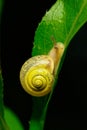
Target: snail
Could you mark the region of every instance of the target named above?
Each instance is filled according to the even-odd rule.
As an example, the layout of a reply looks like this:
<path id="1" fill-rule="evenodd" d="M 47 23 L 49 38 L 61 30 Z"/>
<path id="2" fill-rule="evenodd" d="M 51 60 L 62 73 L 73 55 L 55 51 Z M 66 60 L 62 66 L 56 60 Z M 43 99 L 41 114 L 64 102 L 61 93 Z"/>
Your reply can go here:
<path id="1" fill-rule="evenodd" d="M 23 88 L 27 93 L 33 96 L 40 97 L 40 96 L 44 96 L 49 93 L 50 93 L 51 89 L 52 91 L 52 87 L 54 80 L 55 72 L 61 58 L 63 54 L 64 50 L 64 44 L 62 43 L 56 43 L 53 47 L 48 54 L 49 55 L 41 55 L 35 56 L 27 60 L 23 65 L 20 71 L 20 81 Z"/>

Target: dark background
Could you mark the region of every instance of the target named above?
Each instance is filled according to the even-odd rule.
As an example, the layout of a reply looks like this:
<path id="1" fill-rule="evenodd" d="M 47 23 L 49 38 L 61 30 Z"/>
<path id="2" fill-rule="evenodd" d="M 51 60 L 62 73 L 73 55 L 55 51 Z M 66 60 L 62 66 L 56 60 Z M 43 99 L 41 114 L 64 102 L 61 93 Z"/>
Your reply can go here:
<path id="1" fill-rule="evenodd" d="M 6 0 L 5 3 L 3 10 L 1 26 L 2 48 L 2 58 L 1 56 L 2 64 L 2 70 L 4 81 L 4 101 L 5 105 L 11 108 L 19 117 L 26 130 L 28 130 L 28 121 L 30 118 L 32 106 L 32 100 L 31 96 L 26 93 L 22 88 L 20 84 L 19 77 L 19 73 L 21 66 L 24 62 L 26 60 L 31 56 L 32 47 L 33 45 L 34 33 L 38 24 L 41 20 L 42 17 L 55 1 L 53 0 L 33 0 L 31 1 L 27 0 L 23 1 L 19 0 Z M 87 65 L 87 22 L 79 31 L 72 40 L 69 46 L 63 66 L 59 76 L 59 80 L 50 102 L 47 114 L 45 126 L 44 130 L 73 130 L 77 130 L 81 129 L 82 130 L 86 130 L 87 128 L 85 123 L 87 120 Z"/>

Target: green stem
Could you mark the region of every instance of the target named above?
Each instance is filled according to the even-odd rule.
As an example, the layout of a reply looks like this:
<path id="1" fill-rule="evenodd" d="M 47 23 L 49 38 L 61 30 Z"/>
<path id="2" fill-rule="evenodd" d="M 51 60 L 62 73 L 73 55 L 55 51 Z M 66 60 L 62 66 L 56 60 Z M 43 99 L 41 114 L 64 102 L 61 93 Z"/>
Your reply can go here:
<path id="1" fill-rule="evenodd" d="M 46 115 L 46 109 L 45 108 L 47 107 L 45 107 L 49 96 L 45 96 L 47 97 L 43 97 L 39 98 L 33 97 L 33 105 L 32 109 L 33 107 L 32 112 L 31 118 L 29 124 L 30 122 L 30 126 L 29 130 L 43 130 L 44 128 L 45 119 Z"/>
<path id="2" fill-rule="evenodd" d="M 34 120 L 32 119 L 30 123 L 30 129 L 28 130 L 43 130 L 44 124 L 44 122 L 40 120 Z"/>

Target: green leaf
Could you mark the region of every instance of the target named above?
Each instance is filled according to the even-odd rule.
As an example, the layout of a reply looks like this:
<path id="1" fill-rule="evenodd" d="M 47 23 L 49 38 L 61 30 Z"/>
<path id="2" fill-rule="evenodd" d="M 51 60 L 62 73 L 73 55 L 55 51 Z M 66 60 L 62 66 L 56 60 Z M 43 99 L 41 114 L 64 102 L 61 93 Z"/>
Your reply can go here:
<path id="1" fill-rule="evenodd" d="M 53 46 L 54 42 L 53 41 L 57 42 L 61 42 L 64 43 L 66 50 L 64 51 L 66 52 L 68 46 L 70 42 L 70 41 L 76 33 L 82 26 L 83 24 L 87 22 L 87 0 L 57 0 L 56 2 L 48 12 L 47 11 L 45 15 L 42 19 L 41 24 L 40 22 L 35 33 L 34 42 L 34 46 L 32 52 L 32 56 L 45 54 L 49 54 L 48 53 Z M 33 110 L 31 119 L 30 124 L 30 130 L 42 130 L 43 128 L 45 118 L 48 104 L 51 98 L 52 94 L 51 92 L 51 94 L 44 97 L 38 97 L 40 98 L 33 97 Z M 61 68 L 65 56 L 65 52 L 62 59 L 60 65 L 58 69 L 58 73 Z M 35 126 L 36 125 L 35 129 L 33 126 Z"/>
<path id="2" fill-rule="evenodd" d="M 24 129 L 19 119 L 10 109 L 5 107 L 4 112 L 6 122 L 8 125 L 10 129 L 11 130 L 24 130 Z"/>
<path id="3" fill-rule="evenodd" d="M 2 80 L 1 69 L 0 72 L 0 128 L 2 128 L 2 121 L 4 117 L 3 104 L 3 84 Z"/>
<path id="4" fill-rule="evenodd" d="M 1 69 L 0 72 L 0 130 L 17 130 L 15 129 L 19 130 L 23 130 L 23 127 L 20 121 L 12 111 L 7 108 L 4 109 L 3 96 L 3 81 L 1 73 Z"/>
<path id="5" fill-rule="evenodd" d="M 32 55 L 47 54 L 52 47 L 53 45 L 52 37 L 57 42 L 61 42 L 65 44 L 66 48 L 67 47 L 70 41 L 75 34 L 79 29 L 87 20 L 87 0 L 57 0 L 57 1 L 53 7 L 46 13 L 41 22 L 38 26 L 36 31 L 35 33 L 34 42 L 34 46 L 32 51 Z"/>
<path id="6" fill-rule="evenodd" d="M 2 73 L 1 73 L 1 59 L 0 59 L 0 130 L 9 130 L 8 127 L 6 124 L 5 120 L 4 120 L 4 103 L 3 103 L 3 78 L 2 78 Z M 2 14 L 3 3 L 5 2 L 3 0 L 0 0 L 0 23 L 1 23 L 1 14 Z M 1 45 L 0 45 L 0 55 L 1 55 Z M 1 57 L 0 57 L 1 58 Z"/>
<path id="7" fill-rule="evenodd" d="M 0 130 L 9 130 L 9 129 L 5 121 L 4 116 L 4 110 L 3 97 L 3 81 L 1 73 L 1 68 L 0 71 Z"/>
<path id="8" fill-rule="evenodd" d="M 4 112 L 3 107 L 4 109 L 3 102 L 3 82 L 1 72 L 0 70 L 0 117 L 4 118 Z"/>

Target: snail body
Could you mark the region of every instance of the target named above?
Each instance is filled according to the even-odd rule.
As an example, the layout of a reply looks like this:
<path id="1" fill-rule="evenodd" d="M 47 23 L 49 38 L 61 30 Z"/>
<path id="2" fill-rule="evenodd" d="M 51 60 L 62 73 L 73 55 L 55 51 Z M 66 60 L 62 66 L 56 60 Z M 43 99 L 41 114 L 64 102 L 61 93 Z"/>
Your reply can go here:
<path id="1" fill-rule="evenodd" d="M 23 65 L 20 72 L 20 81 L 22 86 L 27 93 L 33 96 L 37 96 L 37 97 L 46 95 L 47 94 L 51 91 L 53 82 L 54 80 L 55 69 L 57 66 L 59 60 L 63 53 L 64 49 L 64 45 L 61 43 L 60 45 L 56 44 L 55 45 L 50 51 L 48 54 L 49 55 L 41 55 L 35 56 L 27 60 Z"/>

